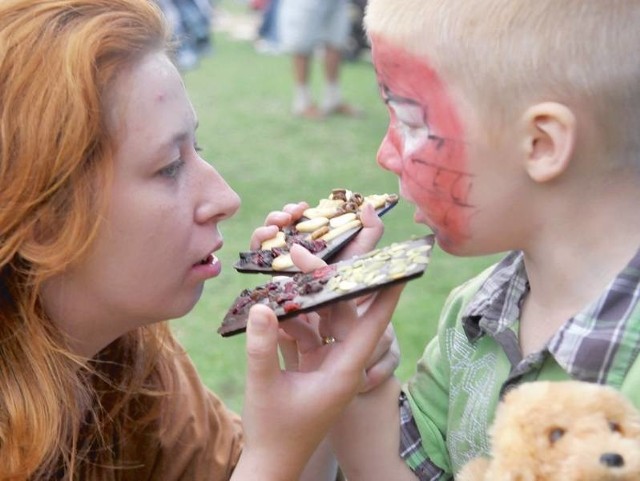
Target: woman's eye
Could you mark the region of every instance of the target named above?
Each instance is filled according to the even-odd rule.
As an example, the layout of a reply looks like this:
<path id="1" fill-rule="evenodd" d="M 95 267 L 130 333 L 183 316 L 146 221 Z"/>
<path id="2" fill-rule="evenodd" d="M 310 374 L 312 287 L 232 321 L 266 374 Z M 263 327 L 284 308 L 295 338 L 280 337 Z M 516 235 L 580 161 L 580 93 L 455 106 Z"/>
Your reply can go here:
<path id="1" fill-rule="evenodd" d="M 169 178 L 175 178 L 178 174 L 182 168 L 185 162 L 182 159 L 175 161 L 160 170 L 159 173 L 161 176 Z"/>

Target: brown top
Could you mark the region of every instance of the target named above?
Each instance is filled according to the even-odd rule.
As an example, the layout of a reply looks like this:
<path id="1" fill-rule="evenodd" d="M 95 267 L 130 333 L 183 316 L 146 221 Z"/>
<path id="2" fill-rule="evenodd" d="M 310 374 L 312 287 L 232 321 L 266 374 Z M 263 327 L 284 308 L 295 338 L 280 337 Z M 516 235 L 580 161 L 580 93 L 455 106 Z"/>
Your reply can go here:
<path id="1" fill-rule="evenodd" d="M 128 473 L 121 477 L 128 481 L 228 481 L 241 453 L 242 443 L 242 428 L 239 416 L 228 410 L 220 400 L 203 385 L 192 363 L 186 354 L 176 354 L 176 385 L 163 420 L 160 438 L 142 433 L 137 434 L 132 441 L 136 443 L 137 448 L 130 451 L 132 456 L 129 469 L 124 469 Z"/>

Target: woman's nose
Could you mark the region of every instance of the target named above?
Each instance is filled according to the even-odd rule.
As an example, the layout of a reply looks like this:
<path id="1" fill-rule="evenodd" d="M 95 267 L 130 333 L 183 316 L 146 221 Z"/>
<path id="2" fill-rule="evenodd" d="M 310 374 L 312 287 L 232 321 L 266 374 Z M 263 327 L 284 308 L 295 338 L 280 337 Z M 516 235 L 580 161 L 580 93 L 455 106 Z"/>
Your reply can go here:
<path id="1" fill-rule="evenodd" d="M 205 223 L 214 220 L 219 221 L 231 217 L 238 211 L 241 201 L 239 195 L 232 189 L 218 172 L 210 165 L 208 165 L 209 175 L 205 175 L 201 178 L 200 187 L 202 191 L 201 201 L 196 209 L 195 217 L 197 223 Z"/>

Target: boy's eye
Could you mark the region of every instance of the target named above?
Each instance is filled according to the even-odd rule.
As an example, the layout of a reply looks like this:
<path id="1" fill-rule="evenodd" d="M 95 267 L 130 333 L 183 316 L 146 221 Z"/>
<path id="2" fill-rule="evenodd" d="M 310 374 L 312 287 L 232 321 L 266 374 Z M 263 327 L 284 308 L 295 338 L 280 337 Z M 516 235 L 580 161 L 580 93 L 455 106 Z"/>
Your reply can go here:
<path id="1" fill-rule="evenodd" d="M 159 174 L 164 177 L 171 178 L 175 178 L 178 174 L 183 166 L 185 162 L 181 159 L 180 159 L 171 163 L 159 171 Z"/>
<path id="2" fill-rule="evenodd" d="M 419 106 L 411 104 L 394 104 L 393 106 L 398 122 L 410 129 L 415 129 L 428 128 L 427 124 L 426 124 L 423 110 Z"/>
<path id="3" fill-rule="evenodd" d="M 405 134 L 413 136 L 417 136 L 422 135 L 426 138 L 429 137 L 430 133 L 429 127 L 423 124 L 421 125 L 409 124 L 401 122 L 400 121 L 399 125 L 401 129 Z"/>

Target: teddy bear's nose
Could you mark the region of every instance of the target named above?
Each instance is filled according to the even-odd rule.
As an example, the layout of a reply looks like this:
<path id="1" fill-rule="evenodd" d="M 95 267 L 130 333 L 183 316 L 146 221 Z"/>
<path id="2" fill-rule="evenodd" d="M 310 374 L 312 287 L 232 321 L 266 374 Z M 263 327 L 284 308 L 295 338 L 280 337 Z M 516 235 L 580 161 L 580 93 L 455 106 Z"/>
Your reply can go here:
<path id="1" fill-rule="evenodd" d="M 600 458 L 600 462 L 604 465 L 608 467 L 620 467 L 624 466 L 624 458 L 620 454 L 616 453 L 603 453 Z"/>

